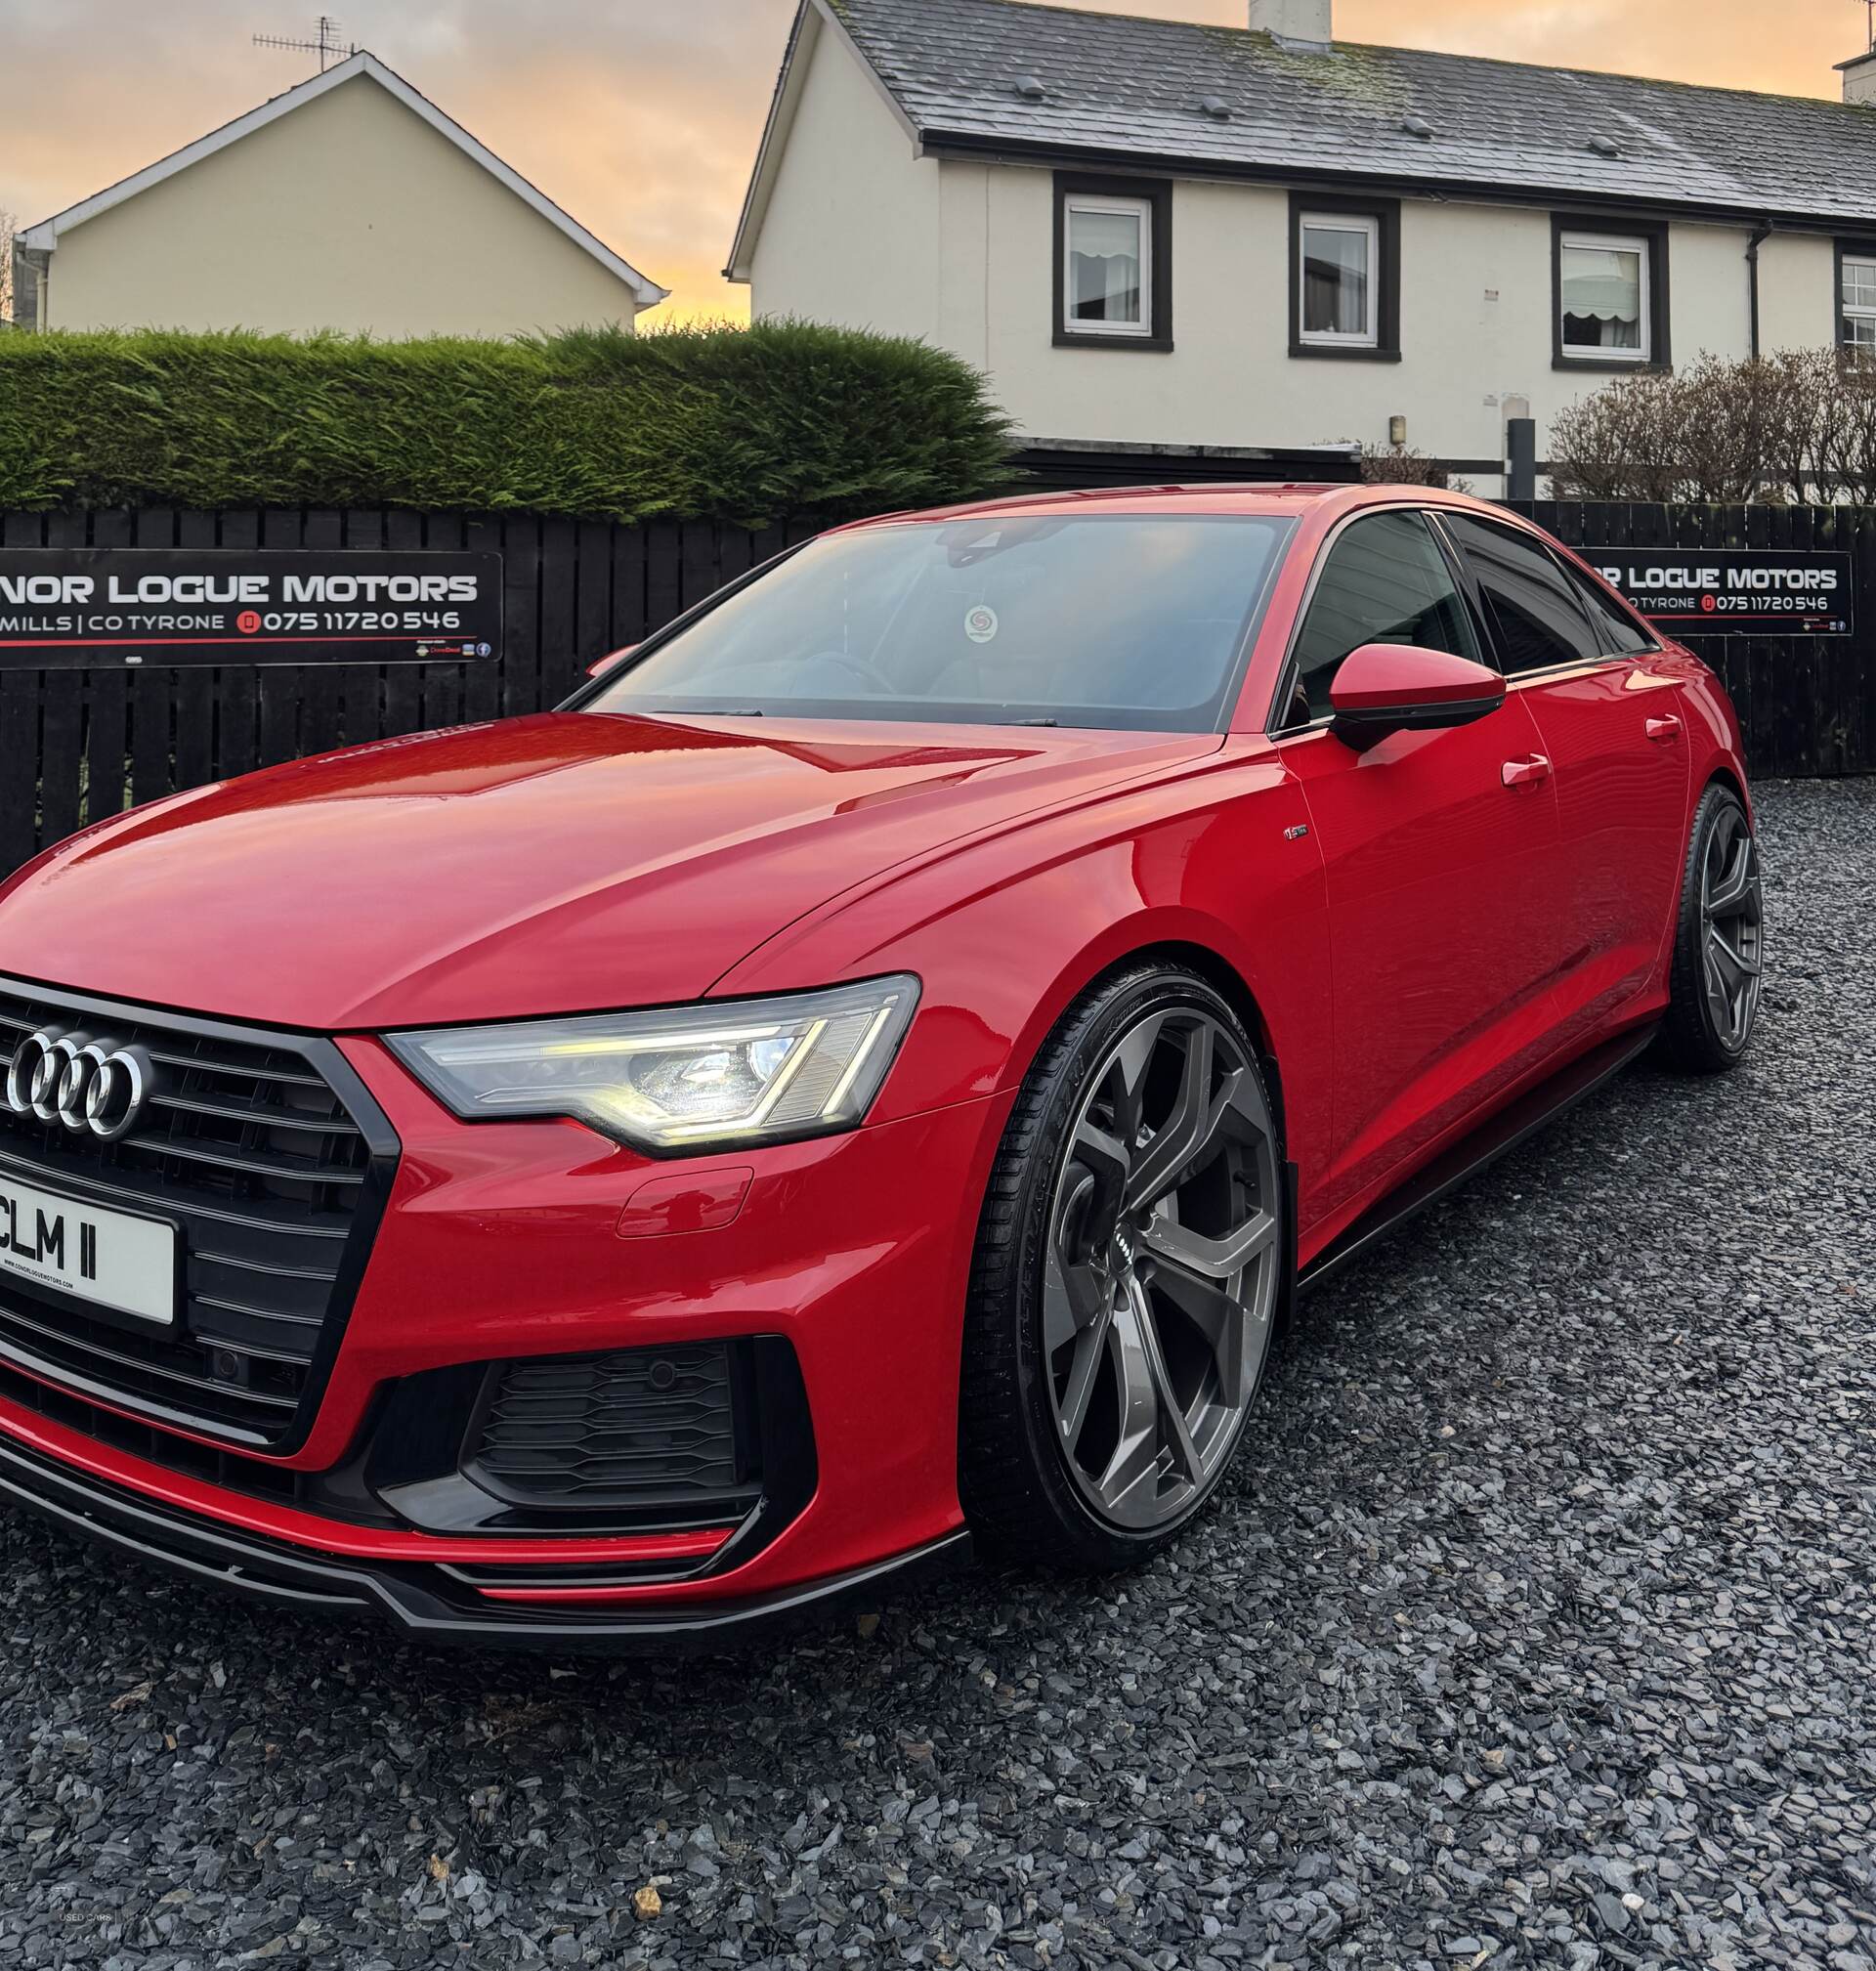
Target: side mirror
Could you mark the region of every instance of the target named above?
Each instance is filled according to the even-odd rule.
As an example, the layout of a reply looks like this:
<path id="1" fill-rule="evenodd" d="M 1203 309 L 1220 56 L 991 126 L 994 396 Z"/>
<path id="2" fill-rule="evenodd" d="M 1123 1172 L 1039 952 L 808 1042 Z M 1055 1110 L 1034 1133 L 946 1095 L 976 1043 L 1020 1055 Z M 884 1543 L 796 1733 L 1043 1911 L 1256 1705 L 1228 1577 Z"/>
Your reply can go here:
<path id="1" fill-rule="evenodd" d="M 594 679 L 604 676 L 632 655 L 638 646 L 634 644 L 621 647 L 602 656 L 586 666 L 585 675 Z"/>
<path id="2" fill-rule="evenodd" d="M 1444 651 L 1397 644 L 1376 643 L 1359 647 L 1341 663 L 1331 687 L 1332 732 L 1354 750 L 1364 752 L 1396 731 L 1422 731 L 1465 725 L 1486 715 L 1503 705 L 1507 689 L 1503 677 L 1489 667 Z"/>

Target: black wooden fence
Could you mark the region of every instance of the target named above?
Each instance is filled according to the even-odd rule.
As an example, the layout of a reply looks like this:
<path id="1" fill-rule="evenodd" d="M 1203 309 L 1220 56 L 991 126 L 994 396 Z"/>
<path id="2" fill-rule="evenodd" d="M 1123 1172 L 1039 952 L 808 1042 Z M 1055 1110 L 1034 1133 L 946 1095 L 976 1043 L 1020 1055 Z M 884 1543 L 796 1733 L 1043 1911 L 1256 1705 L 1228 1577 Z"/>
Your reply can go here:
<path id="1" fill-rule="evenodd" d="M 1741 721 L 1750 770 L 1757 776 L 1826 776 L 1876 771 L 1876 507 L 1678 506 L 1611 502 L 1535 501 L 1510 503 L 1572 547 L 1712 548 L 1847 552 L 1853 557 L 1853 635 L 1698 635 L 1682 626 L 1673 631 L 1723 676 Z"/>
<path id="2" fill-rule="evenodd" d="M 0 515 L 0 546 L 496 548 L 504 555 L 504 632 L 498 658 L 471 663 L 0 671 L 0 875 L 81 825 L 168 793 L 317 751 L 448 724 L 540 709 L 565 698 L 594 657 L 640 638 L 720 584 L 813 530 L 807 523 L 753 532 L 710 522 L 659 523 L 640 528 L 517 516 L 490 518 L 368 511 L 145 511 Z M 1854 554 L 1855 636 L 1688 638 L 1726 678 L 1743 721 L 1755 774 L 1835 774 L 1876 770 L 1876 509 L 1687 508 L 1539 502 L 1521 508 L 1572 545 L 1835 548 Z"/>
<path id="3" fill-rule="evenodd" d="M 518 516 L 488 518 L 369 511 L 143 511 L 0 515 L 0 548 L 46 546 L 498 549 L 504 557 L 504 628 L 496 658 L 468 663 L 0 670 L 0 876 L 79 826 L 169 793 L 325 750 L 445 725 L 541 709 L 566 698 L 594 658 L 642 637 L 727 580 L 815 530 L 811 524 L 753 531 L 707 522 L 657 523 L 640 528 Z"/>

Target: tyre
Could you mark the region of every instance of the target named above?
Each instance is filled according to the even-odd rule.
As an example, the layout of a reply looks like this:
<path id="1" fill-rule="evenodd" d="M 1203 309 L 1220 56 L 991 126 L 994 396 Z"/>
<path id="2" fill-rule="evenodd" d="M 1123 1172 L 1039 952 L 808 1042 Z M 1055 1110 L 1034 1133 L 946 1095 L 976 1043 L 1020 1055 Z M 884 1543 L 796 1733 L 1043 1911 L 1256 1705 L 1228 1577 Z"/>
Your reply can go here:
<path id="1" fill-rule="evenodd" d="M 1661 1033 L 1661 1050 L 1668 1062 L 1686 1073 L 1712 1074 L 1736 1067 L 1750 1044 L 1759 1006 L 1764 951 L 1763 887 L 1758 848 L 1745 808 L 1731 788 L 1716 782 L 1707 788 L 1696 810 L 1684 874 L 1671 972 L 1670 1003 Z"/>
<path id="2" fill-rule="evenodd" d="M 1103 1570 L 1139 1564 L 1179 1534 L 1205 1506 L 1236 1452 L 1264 1366 L 1289 1252 L 1281 1145 L 1254 1045 L 1228 1003 L 1203 978 L 1179 966 L 1136 965 L 1088 989 L 1050 1034 L 1018 1093 L 993 1173 L 977 1239 L 965 1329 L 960 1393 L 959 1485 L 966 1516 L 985 1546 L 1045 1564 Z"/>

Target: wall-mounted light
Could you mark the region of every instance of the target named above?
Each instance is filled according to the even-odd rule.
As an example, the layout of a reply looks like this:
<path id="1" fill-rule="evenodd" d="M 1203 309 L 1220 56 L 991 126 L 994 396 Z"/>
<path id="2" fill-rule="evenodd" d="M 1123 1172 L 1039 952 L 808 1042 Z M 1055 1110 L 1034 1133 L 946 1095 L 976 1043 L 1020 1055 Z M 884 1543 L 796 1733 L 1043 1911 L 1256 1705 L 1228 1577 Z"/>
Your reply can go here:
<path id="1" fill-rule="evenodd" d="M 1408 425 L 1406 416 L 1399 414 L 1391 415 L 1388 421 L 1388 440 L 1391 446 L 1400 447 L 1406 445 Z"/>

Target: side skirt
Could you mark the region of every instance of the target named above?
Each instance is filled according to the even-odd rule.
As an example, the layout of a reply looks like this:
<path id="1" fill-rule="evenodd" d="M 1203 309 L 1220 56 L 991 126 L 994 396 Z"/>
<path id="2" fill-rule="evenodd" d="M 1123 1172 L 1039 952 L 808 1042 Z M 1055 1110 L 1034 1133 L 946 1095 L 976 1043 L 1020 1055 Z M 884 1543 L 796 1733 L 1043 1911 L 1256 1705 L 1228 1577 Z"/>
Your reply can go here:
<path id="1" fill-rule="evenodd" d="M 1588 1096 L 1642 1051 L 1655 1036 L 1657 1020 L 1602 1043 L 1488 1118 L 1479 1128 L 1449 1147 L 1357 1220 L 1297 1275 L 1298 1292 L 1308 1292 L 1362 1256 L 1419 1213 Z"/>

